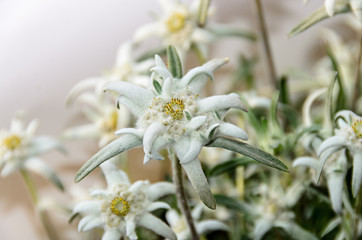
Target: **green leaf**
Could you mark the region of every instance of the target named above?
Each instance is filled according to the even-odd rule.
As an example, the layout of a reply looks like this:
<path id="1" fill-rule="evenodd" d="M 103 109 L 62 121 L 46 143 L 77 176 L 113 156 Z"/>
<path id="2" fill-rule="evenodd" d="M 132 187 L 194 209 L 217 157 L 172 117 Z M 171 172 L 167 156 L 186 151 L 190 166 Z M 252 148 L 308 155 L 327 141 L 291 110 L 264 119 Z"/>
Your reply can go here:
<path id="1" fill-rule="evenodd" d="M 286 165 L 277 158 L 266 152 L 256 147 L 250 145 L 246 143 L 231 139 L 224 138 L 222 137 L 218 137 L 206 145 L 206 146 L 211 147 L 219 147 L 242 154 L 268 166 L 275 168 L 282 171 L 288 172 L 288 169 Z"/>
<path id="2" fill-rule="evenodd" d="M 280 125 L 278 121 L 277 114 L 278 109 L 279 91 L 276 91 L 273 95 L 271 102 L 271 106 L 270 115 L 271 122 L 274 128 L 278 128 L 280 131 Z"/>
<path id="3" fill-rule="evenodd" d="M 78 213 L 73 213 L 69 219 L 68 222 L 68 224 L 71 224 L 75 219 L 76 218 L 81 215 Z"/>
<path id="4" fill-rule="evenodd" d="M 244 30 L 230 26 L 222 24 L 213 24 L 212 26 L 205 28 L 217 37 L 221 38 L 222 37 L 239 37 L 247 39 L 251 41 L 256 41 L 257 39 L 256 35 L 253 33 L 249 31 Z"/>
<path id="5" fill-rule="evenodd" d="M 161 95 L 162 91 L 162 87 L 158 81 L 154 80 L 153 81 L 153 85 L 158 94 Z"/>
<path id="6" fill-rule="evenodd" d="M 287 81 L 288 83 L 288 78 L 286 76 L 282 76 L 279 82 L 280 88 L 280 102 L 284 104 L 288 104 L 289 102 L 289 95 L 288 86 Z"/>
<path id="7" fill-rule="evenodd" d="M 75 177 L 75 182 L 79 182 L 98 166 L 105 161 L 123 152 L 138 146 L 142 145 L 142 138 L 138 138 L 137 136 L 128 134 L 120 137 L 110 143 L 103 148 L 99 151 L 81 167 Z"/>
<path id="8" fill-rule="evenodd" d="M 231 159 L 231 160 L 224 162 L 215 166 L 211 169 L 209 171 L 208 176 L 210 177 L 214 177 L 230 171 L 234 169 L 239 166 L 243 166 L 247 165 L 251 163 L 255 163 L 255 161 L 247 157 L 243 157 L 241 158 Z"/>
<path id="9" fill-rule="evenodd" d="M 220 205 L 224 206 L 229 209 L 231 210 L 235 210 L 249 215 L 250 214 L 248 210 L 246 205 L 240 202 L 233 198 L 223 195 L 219 194 L 215 194 L 214 197 L 216 201 L 217 204 Z"/>
<path id="10" fill-rule="evenodd" d="M 322 7 L 300 22 L 298 25 L 294 27 L 288 35 L 288 37 L 292 37 L 304 31 L 312 26 L 317 23 L 329 17 L 324 7 Z M 351 10 L 349 6 L 348 2 L 336 2 L 334 7 L 335 11 L 335 15 L 343 13 L 350 12 Z"/>
<path id="11" fill-rule="evenodd" d="M 175 47 L 170 45 L 167 49 L 167 54 L 168 66 L 173 77 L 181 79 L 183 75 L 182 72 L 182 67 L 180 59 Z"/>

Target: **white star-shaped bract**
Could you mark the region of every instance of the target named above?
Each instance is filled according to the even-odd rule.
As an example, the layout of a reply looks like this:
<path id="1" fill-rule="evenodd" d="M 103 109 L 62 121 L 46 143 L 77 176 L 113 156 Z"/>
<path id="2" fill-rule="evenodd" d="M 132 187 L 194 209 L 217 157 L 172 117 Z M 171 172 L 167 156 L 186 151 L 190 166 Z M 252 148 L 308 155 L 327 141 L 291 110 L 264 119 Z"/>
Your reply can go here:
<path id="1" fill-rule="evenodd" d="M 136 128 L 126 128 L 118 130 L 116 134 L 125 134 L 117 140 L 128 145 L 136 146 L 142 144 L 145 152 L 144 163 L 148 162 L 151 158 L 159 160 L 164 159 L 157 151 L 171 145 L 196 191 L 204 203 L 211 208 L 215 208 L 215 203 L 199 161 L 198 156 L 203 146 L 216 137 L 222 135 L 247 140 L 247 135 L 245 131 L 235 125 L 223 121 L 226 111 L 231 108 L 247 110 L 237 94 L 221 95 L 201 99 L 197 96 L 209 77 L 213 78 L 213 71 L 226 63 L 229 59 L 215 59 L 191 70 L 180 79 L 174 78 L 160 57 L 156 55 L 156 65 L 152 70 L 151 80 L 155 88 L 147 89 L 125 82 L 110 82 L 104 89 L 119 92 L 119 102 L 124 104 L 138 119 Z"/>
<path id="2" fill-rule="evenodd" d="M 103 190 L 92 190 L 91 193 L 93 200 L 86 201 L 78 203 L 74 208 L 73 212 L 81 214 L 82 218 L 78 226 L 78 231 L 87 231 L 93 228 L 100 227 L 104 229 L 102 240 L 118 240 L 122 237 L 127 237 L 132 240 L 138 238 L 135 232 L 136 226 L 141 226 L 151 230 L 165 238 L 172 239 L 176 239 L 175 235 L 169 226 L 150 212 L 161 208 L 168 209 L 170 208 L 167 203 L 156 200 L 163 196 L 175 193 L 175 188 L 172 183 L 164 182 L 159 182 L 151 185 L 148 181 L 137 181 L 131 184 L 126 174 L 122 171 L 118 169 L 109 161 L 102 164 L 101 167 L 107 182 L 107 189 Z"/>
<path id="3" fill-rule="evenodd" d="M 335 135 L 326 139 L 320 146 L 318 150 L 318 155 L 321 156 L 322 164 L 334 153 L 342 149 L 348 149 L 353 159 L 352 193 L 355 198 L 358 192 L 359 192 L 362 181 L 362 118 L 356 114 L 351 111 L 347 110 L 342 110 L 336 114 L 335 119 L 337 126 L 335 130 Z"/>

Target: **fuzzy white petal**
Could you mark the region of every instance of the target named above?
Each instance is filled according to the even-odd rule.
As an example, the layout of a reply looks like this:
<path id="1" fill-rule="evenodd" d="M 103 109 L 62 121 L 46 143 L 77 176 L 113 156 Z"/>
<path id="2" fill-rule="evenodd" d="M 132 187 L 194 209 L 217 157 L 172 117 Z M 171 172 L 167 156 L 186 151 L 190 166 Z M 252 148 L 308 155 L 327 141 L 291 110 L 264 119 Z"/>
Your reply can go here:
<path id="1" fill-rule="evenodd" d="M 187 72 L 184 76 L 178 83 L 178 87 L 180 88 L 184 88 L 187 86 L 195 93 L 196 93 L 200 92 L 209 77 L 213 80 L 214 77 L 213 72 L 214 71 L 218 68 L 227 63 L 229 60 L 228 58 L 224 58 L 222 59 L 214 59 L 210 61 L 199 67 L 194 68 Z"/>
<path id="2" fill-rule="evenodd" d="M 334 15 L 334 9 L 335 1 L 337 0 L 325 0 L 325 8 L 327 13 L 330 17 Z"/>
<path id="3" fill-rule="evenodd" d="M 114 82 L 110 82 L 105 85 L 104 90 L 110 90 L 115 91 L 120 94 L 119 101 L 125 105 L 132 113 L 139 117 L 142 115 L 149 105 L 151 101 L 154 96 L 152 92 L 146 89 L 130 83 L 119 81 Z"/>
<path id="4" fill-rule="evenodd" d="M 176 236 L 169 226 L 159 219 L 151 214 L 147 213 L 145 213 L 140 219 L 138 223 L 139 225 L 144 227 L 170 240 L 176 240 Z"/>
<path id="5" fill-rule="evenodd" d="M 89 138 L 90 138 L 94 139 L 98 137 L 100 133 L 97 127 L 93 124 L 85 124 L 87 125 L 83 125 L 74 127 L 68 129 L 63 133 L 63 137 L 67 139 Z"/>
<path id="6" fill-rule="evenodd" d="M 22 165 L 21 164 L 19 161 L 9 161 L 11 162 L 7 162 L 3 167 L 3 168 L 1 172 L 1 176 L 4 177 L 5 177 L 11 174 L 20 168 L 21 168 Z"/>
<path id="7" fill-rule="evenodd" d="M 298 157 L 293 163 L 293 167 L 302 166 L 307 166 L 312 168 L 316 170 L 319 170 L 320 168 L 320 161 L 317 160 L 317 159 L 310 157 Z"/>
<path id="8" fill-rule="evenodd" d="M 196 229 L 199 234 L 206 234 L 213 231 L 220 230 L 226 231 L 228 230 L 228 226 L 225 224 L 219 221 L 215 220 L 205 220 L 196 224 Z"/>
<path id="9" fill-rule="evenodd" d="M 148 127 L 144 135 L 143 141 L 144 151 L 147 156 L 152 156 L 152 146 L 156 138 L 167 129 L 166 128 L 161 122 L 154 122 Z"/>
<path id="10" fill-rule="evenodd" d="M 75 85 L 70 91 L 66 99 L 67 99 L 66 101 L 68 105 L 73 103 L 76 98 L 78 97 L 81 92 L 89 88 L 93 88 L 94 87 L 103 80 L 103 78 L 95 77 L 91 78 L 89 78 L 82 81 Z"/>
<path id="11" fill-rule="evenodd" d="M 139 43 L 150 37 L 156 36 L 162 34 L 162 26 L 160 23 L 156 22 L 154 23 L 150 23 L 146 24 L 139 28 L 135 31 L 133 39 L 136 42 L 134 43 Z"/>
<path id="12" fill-rule="evenodd" d="M 34 138 L 29 147 L 29 155 L 38 155 L 43 153 L 57 148 L 57 149 L 65 151 L 64 150 L 59 141 L 54 138 L 45 136 L 40 136 L 35 138 Z"/>
<path id="13" fill-rule="evenodd" d="M 140 130 L 133 128 L 123 128 L 118 130 L 114 133 L 117 135 L 126 134 L 131 134 L 136 136 L 140 138 L 143 138 L 143 132 Z"/>
<path id="14" fill-rule="evenodd" d="M 256 224 L 254 230 L 254 240 L 258 240 L 262 239 L 262 238 L 272 227 L 272 222 L 270 220 L 264 219 L 263 218 L 258 220 L 257 219 Z"/>
<path id="15" fill-rule="evenodd" d="M 341 172 L 333 172 L 328 174 L 327 180 L 327 184 L 332 204 L 333 210 L 338 213 L 341 213 L 342 209 L 342 196 L 343 186 L 345 174 Z"/>
<path id="16" fill-rule="evenodd" d="M 178 140 L 174 145 L 174 147 L 176 154 L 179 159 L 181 164 L 185 164 L 196 159 L 198 156 L 204 145 L 205 144 L 196 138 L 185 136 L 178 138 Z"/>
<path id="17" fill-rule="evenodd" d="M 91 229 L 96 227 L 100 227 L 102 225 L 101 218 L 95 215 L 90 215 L 83 217 L 80 221 L 78 225 L 78 231 L 87 231 Z"/>
<path id="18" fill-rule="evenodd" d="M 126 220 L 126 229 L 127 237 L 132 240 L 138 239 L 138 238 L 135 232 L 136 224 L 134 221 L 135 220 Z"/>
<path id="19" fill-rule="evenodd" d="M 207 120 L 207 116 L 198 116 L 193 118 L 192 118 L 188 124 L 187 123 L 187 128 L 191 129 L 195 129 L 195 130 L 202 126 Z"/>
<path id="20" fill-rule="evenodd" d="M 171 227 L 176 226 L 179 222 L 181 218 L 180 217 L 180 216 L 176 210 L 172 209 L 171 209 L 166 212 L 166 216 L 165 216 L 167 221 L 170 225 Z"/>
<path id="21" fill-rule="evenodd" d="M 54 170 L 51 168 L 41 160 L 38 158 L 34 157 L 26 159 L 28 160 L 24 163 L 25 168 L 34 172 L 42 176 L 50 181 L 61 190 L 64 190 L 63 184 L 61 182 Z"/>
<path id="22" fill-rule="evenodd" d="M 109 160 L 101 164 L 100 166 L 104 174 L 105 178 L 106 178 L 107 186 L 114 186 L 120 183 L 123 183 L 130 184 L 127 174 L 124 171 L 120 170 Z"/>
<path id="23" fill-rule="evenodd" d="M 353 155 L 353 167 L 352 186 L 352 193 L 355 198 L 360 190 L 360 188 L 362 181 L 362 152 L 360 151 L 359 151 Z"/>
<path id="24" fill-rule="evenodd" d="M 90 201 L 84 201 L 79 203 L 74 207 L 73 211 L 74 213 L 78 213 L 95 214 L 100 213 L 102 204 L 102 201 L 92 200 L 88 200 Z"/>
<path id="25" fill-rule="evenodd" d="M 199 108 L 198 113 L 204 113 L 212 111 L 226 110 L 231 108 L 235 108 L 247 111 L 247 109 L 244 103 L 243 103 L 238 95 L 234 93 L 232 93 L 228 95 L 222 95 L 214 96 L 202 99 L 197 102 Z"/>
<path id="26" fill-rule="evenodd" d="M 166 98 L 170 98 L 172 95 L 173 89 L 173 85 L 172 81 L 174 81 L 172 77 L 172 76 L 168 77 L 163 79 L 165 79 L 163 84 L 162 87 L 162 97 Z"/>
<path id="27" fill-rule="evenodd" d="M 113 228 L 109 229 L 106 229 L 102 237 L 102 240 L 117 240 L 121 239 L 122 235 L 117 229 Z"/>
<path id="28" fill-rule="evenodd" d="M 195 190 L 198 194 L 200 198 L 206 206 L 212 209 L 216 209 L 216 203 L 214 198 L 212 194 L 208 183 L 200 163 L 198 159 L 194 160 L 182 165 L 191 183 Z"/>
<path id="29" fill-rule="evenodd" d="M 159 201 L 155 202 L 153 202 L 147 207 L 147 211 L 151 212 L 158 209 L 170 209 L 170 207 L 167 203 Z"/>
<path id="30" fill-rule="evenodd" d="M 246 132 L 244 130 L 233 124 L 227 123 L 221 123 L 219 127 L 218 128 L 219 134 L 222 135 L 238 138 L 244 140 L 248 140 L 248 136 Z"/>
<path id="31" fill-rule="evenodd" d="M 157 182 L 159 183 L 155 183 L 148 187 L 145 191 L 147 196 L 150 201 L 153 201 L 159 198 L 168 194 L 172 194 L 175 193 L 175 188 L 174 184 L 166 182 Z"/>
<path id="32" fill-rule="evenodd" d="M 341 147 L 346 146 L 346 139 L 341 136 L 333 136 L 329 138 L 328 138 L 324 141 L 323 142 L 320 146 L 317 154 L 320 156 L 322 152 L 329 148 L 334 147 Z"/>

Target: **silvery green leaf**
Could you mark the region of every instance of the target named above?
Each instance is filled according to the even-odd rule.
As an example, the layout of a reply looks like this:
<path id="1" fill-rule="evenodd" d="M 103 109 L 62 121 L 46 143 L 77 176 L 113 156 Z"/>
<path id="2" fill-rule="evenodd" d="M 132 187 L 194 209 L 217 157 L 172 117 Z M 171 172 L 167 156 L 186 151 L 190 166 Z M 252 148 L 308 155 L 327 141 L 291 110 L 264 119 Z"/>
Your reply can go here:
<path id="1" fill-rule="evenodd" d="M 153 80 L 153 85 L 156 91 L 160 96 L 162 92 L 162 87 L 157 80 Z"/>
<path id="2" fill-rule="evenodd" d="M 253 33 L 248 31 L 233 27 L 229 25 L 218 24 L 214 24 L 211 26 L 205 28 L 217 37 L 221 38 L 222 37 L 239 37 L 247 39 L 252 41 L 256 41 L 257 39 L 256 35 Z"/>
<path id="3" fill-rule="evenodd" d="M 170 45 L 167 49 L 167 56 L 168 66 L 173 77 L 176 78 L 181 79 L 183 75 L 182 71 L 182 67 L 181 62 L 179 56 L 175 47 Z"/>
<path id="4" fill-rule="evenodd" d="M 241 158 L 231 159 L 231 160 L 224 162 L 215 166 L 211 169 L 210 168 L 208 176 L 211 177 L 217 176 L 224 173 L 228 172 L 234 169 L 239 166 L 244 166 L 250 164 L 255 163 L 255 161 L 247 157 L 243 157 Z"/>
<path id="5" fill-rule="evenodd" d="M 323 237 L 333 230 L 334 229 L 340 224 L 341 224 L 342 221 L 340 217 L 336 217 L 332 219 L 327 225 L 324 229 L 322 233 L 321 232 L 321 237 Z"/>
<path id="6" fill-rule="evenodd" d="M 245 156 L 249 157 L 261 163 L 277 169 L 283 171 L 288 172 L 288 169 L 286 165 L 278 159 L 270 154 L 256 147 L 250 145 L 246 143 L 237 141 L 236 140 L 219 137 L 218 137 L 206 145 L 206 146 L 211 147 L 219 147 L 242 154 Z"/>
<path id="7" fill-rule="evenodd" d="M 75 177 L 75 182 L 79 182 L 98 166 L 105 161 L 123 152 L 133 148 L 141 145 L 143 140 L 133 135 L 123 135 L 109 144 L 107 145 L 99 151 L 81 167 Z"/>
<path id="8" fill-rule="evenodd" d="M 216 201 L 217 204 L 224 206 L 229 209 L 231 210 L 235 210 L 241 212 L 241 213 L 250 214 L 247 206 L 242 202 L 236 200 L 236 199 L 229 197 L 225 195 L 217 194 L 215 194 L 214 197 Z"/>
<path id="9" fill-rule="evenodd" d="M 292 37 L 304 31 L 312 26 L 317 23 L 327 18 L 329 18 L 329 16 L 325 8 L 324 7 L 319 9 L 313 13 L 305 19 L 301 21 L 298 25 L 294 27 L 288 35 L 290 37 Z M 348 2 L 339 2 L 334 5 L 334 14 L 339 14 L 344 13 L 352 11 L 351 10 L 348 4 Z"/>

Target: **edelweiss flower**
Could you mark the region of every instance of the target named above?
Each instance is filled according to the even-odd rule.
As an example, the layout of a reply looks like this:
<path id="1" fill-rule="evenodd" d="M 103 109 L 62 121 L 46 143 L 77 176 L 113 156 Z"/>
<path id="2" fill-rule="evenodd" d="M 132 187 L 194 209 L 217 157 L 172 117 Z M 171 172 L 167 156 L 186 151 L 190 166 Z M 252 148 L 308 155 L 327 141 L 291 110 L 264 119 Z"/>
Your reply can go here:
<path id="1" fill-rule="evenodd" d="M 106 86 L 106 90 L 113 90 L 119 93 L 119 102 L 123 103 L 128 109 L 138 117 L 136 128 L 130 128 L 120 129 L 115 133 L 123 135 L 102 149 L 83 166 L 76 177 L 76 181 L 80 180 L 101 163 L 106 160 L 124 151 L 143 144 L 145 154 L 144 163 L 148 162 L 151 158 L 159 160 L 164 158 L 157 152 L 161 149 L 170 146 L 175 152 L 193 186 L 203 202 L 212 209 L 216 207 L 214 199 L 198 159 L 202 147 L 218 136 L 223 135 L 247 140 L 247 135 L 245 131 L 234 125 L 223 121 L 226 111 L 231 108 L 246 109 L 237 94 L 222 95 L 199 99 L 198 94 L 210 76 L 213 80 L 213 71 L 226 63 L 229 59 L 215 59 L 199 67 L 193 69 L 180 79 L 174 78 L 160 57 L 156 55 L 156 66 L 152 69 L 153 73 L 151 79 L 155 89 L 147 89 L 125 82 L 111 82 Z"/>
<path id="2" fill-rule="evenodd" d="M 194 1 L 188 6 L 180 1 L 178 0 L 158 0 L 164 12 L 163 16 L 159 16 L 156 22 L 147 24 L 136 31 L 134 38 L 134 42 L 140 42 L 147 38 L 155 36 L 160 37 L 164 40 L 164 46 L 174 45 L 183 60 L 184 55 L 190 48 L 193 43 L 201 50 L 205 53 L 205 45 L 213 40 L 214 36 L 208 31 L 202 28 L 197 25 L 197 20 L 199 1 Z"/>
<path id="3" fill-rule="evenodd" d="M 344 110 L 337 113 L 335 119 L 337 123 L 337 129 L 335 129 L 335 136 L 330 137 L 325 140 L 321 145 L 318 150 L 318 155 L 322 157 L 322 164 L 334 153 L 342 149 L 348 149 L 351 154 L 353 158 L 353 165 L 352 188 L 352 192 L 355 198 L 359 191 L 362 180 L 362 118 L 354 113 L 348 110 Z"/>
<path id="4" fill-rule="evenodd" d="M 45 136 L 35 136 L 35 132 L 38 126 L 38 122 L 35 120 L 31 121 L 27 127 L 23 121 L 23 113 L 19 111 L 11 123 L 10 130 L 0 130 L 0 167 L 2 167 L 1 176 L 7 176 L 17 170 L 26 169 L 37 173 L 43 176 L 49 180 L 63 191 L 63 186 L 54 171 L 37 156 L 43 153 L 57 148 L 62 150 L 60 143 L 53 138 Z"/>
<path id="5" fill-rule="evenodd" d="M 65 138 L 95 138 L 99 139 L 99 146 L 103 146 L 110 142 L 116 138 L 114 134 L 115 130 L 119 128 L 128 126 L 130 119 L 129 112 L 123 107 L 116 108 L 114 104 L 115 99 L 109 96 L 105 97 L 102 90 L 105 83 L 111 81 L 128 81 L 143 86 L 147 86 L 149 78 L 148 73 L 146 74 L 154 63 L 153 59 L 147 60 L 137 63 L 131 58 L 132 42 L 127 42 L 122 44 L 118 52 L 115 67 L 109 73 L 101 77 L 96 77 L 85 79 L 74 86 L 69 93 L 67 97 L 67 105 L 73 104 L 76 101 L 85 104 L 83 111 L 85 115 L 92 123 L 71 128 L 64 133 Z"/>
<path id="6" fill-rule="evenodd" d="M 102 170 L 105 176 L 108 186 L 106 190 L 92 190 L 91 194 L 94 200 L 82 202 L 76 205 L 73 212 L 80 213 L 83 217 L 78 226 L 78 231 L 87 231 L 96 227 L 101 227 L 104 229 L 103 240 L 118 240 L 123 237 L 133 239 L 138 239 L 135 230 L 136 226 L 142 226 L 149 229 L 166 238 L 171 239 L 176 239 L 175 235 L 168 225 L 149 212 L 162 208 L 169 208 L 168 204 L 155 200 L 165 195 L 174 193 L 174 188 L 173 184 L 165 182 L 160 182 L 155 184 L 151 184 L 147 181 L 137 181 L 131 185 L 124 171 L 118 170 L 112 163 L 108 162 L 101 165 Z"/>
<path id="7" fill-rule="evenodd" d="M 206 234 L 210 232 L 219 230 L 228 231 L 228 226 L 225 224 L 217 220 L 210 219 L 198 221 L 201 217 L 202 211 L 204 207 L 203 205 L 198 205 L 192 210 L 191 214 L 194 220 L 196 230 L 199 235 Z M 185 240 L 190 239 L 190 233 L 188 228 L 183 217 L 179 215 L 177 211 L 171 208 L 166 214 L 166 219 L 177 236 L 177 240 Z"/>
<path id="8" fill-rule="evenodd" d="M 234 125 L 222 121 L 226 111 L 231 108 L 237 108 L 245 110 L 244 106 L 237 94 L 222 95 L 199 99 L 198 94 L 210 75 L 213 79 L 213 71 L 227 62 L 227 59 L 216 59 L 190 71 L 181 79 L 173 78 L 160 57 L 156 55 L 156 66 L 152 69 L 153 73 L 151 77 L 156 89 L 146 89 L 124 82 L 110 82 L 105 89 L 117 91 L 120 95 L 119 100 L 138 117 L 136 128 L 119 129 L 115 134 L 124 134 L 133 135 L 129 141 L 138 142 L 142 140 L 145 154 L 144 164 L 153 159 L 162 160 L 163 158 L 158 152 L 161 148 L 171 145 L 199 196 L 208 207 L 215 208 L 215 203 L 202 170 L 198 157 L 202 147 L 218 135 L 225 135 L 246 140 L 247 136 L 245 131 Z"/>

